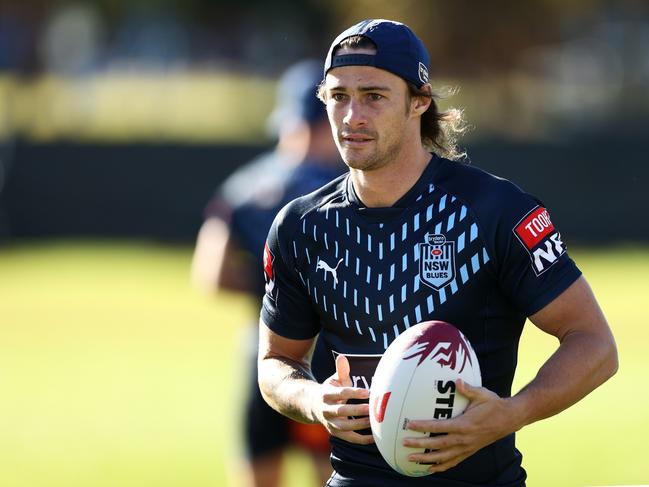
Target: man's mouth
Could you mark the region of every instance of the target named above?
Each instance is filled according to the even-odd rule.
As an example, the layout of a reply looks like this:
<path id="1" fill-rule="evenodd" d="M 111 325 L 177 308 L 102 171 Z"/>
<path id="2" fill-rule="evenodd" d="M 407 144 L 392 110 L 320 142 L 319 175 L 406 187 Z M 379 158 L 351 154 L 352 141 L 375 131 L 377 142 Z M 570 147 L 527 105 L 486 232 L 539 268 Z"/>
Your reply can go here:
<path id="1" fill-rule="evenodd" d="M 347 133 L 347 134 L 343 133 L 341 136 L 342 141 L 346 144 L 351 145 L 363 145 L 375 139 L 365 134 L 351 134 Z"/>

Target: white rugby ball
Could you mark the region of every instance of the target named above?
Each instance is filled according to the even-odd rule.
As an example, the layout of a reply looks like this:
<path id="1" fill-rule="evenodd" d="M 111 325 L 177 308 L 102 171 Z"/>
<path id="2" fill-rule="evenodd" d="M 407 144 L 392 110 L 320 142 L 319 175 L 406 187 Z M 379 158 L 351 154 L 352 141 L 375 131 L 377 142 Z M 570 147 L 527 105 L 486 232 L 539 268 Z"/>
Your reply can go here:
<path id="1" fill-rule="evenodd" d="M 426 450 L 403 446 L 403 438 L 427 437 L 428 434 L 405 429 L 406 421 L 417 419 L 447 419 L 461 414 L 467 407 L 468 399 L 456 392 L 455 380 L 460 379 L 473 386 L 482 386 L 481 373 L 477 357 L 467 338 L 453 325 L 440 321 L 426 321 L 411 327 L 397 337 L 389 346 L 379 362 L 372 380 L 370 395 L 370 423 L 376 445 L 386 462 L 399 473 L 412 477 L 429 475 L 429 465 L 408 461 L 409 454 L 422 453 Z"/>

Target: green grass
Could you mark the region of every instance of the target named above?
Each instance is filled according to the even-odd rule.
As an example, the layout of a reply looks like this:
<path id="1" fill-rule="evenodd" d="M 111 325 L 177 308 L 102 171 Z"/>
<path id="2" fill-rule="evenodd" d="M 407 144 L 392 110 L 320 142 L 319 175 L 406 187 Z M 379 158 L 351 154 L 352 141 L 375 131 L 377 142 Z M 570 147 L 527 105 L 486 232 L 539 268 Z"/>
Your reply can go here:
<path id="1" fill-rule="evenodd" d="M 649 251 L 628 248 L 605 252 L 572 252 L 598 298 L 616 337 L 621 368 L 613 378 L 573 407 L 554 417 L 527 427 L 518 434 L 518 445 L 525 455 L 524 463 L 530 476 L 529 486 L 590 486 L 649 484 L 649 465 L 645 459 L 649 432 L 649 392 L 647 388 L 649 373 L 649 312 L 647 306 L 649 299 Z M 531 326 L 527 326 L 523 335 L 514 390 L 518 389 L 531 379 L 542 362 L 552 351 L 556 341 Z"/>
<path id="2" fill-rule="evenodd" d="M 202 295 L 189 286 L 190 249 L 141 243 L 120 244 L 52 242 L 0 248 L 0 485 L 4 487 L 221 486 L 237 476 L 239 452 L 237 412 L 247 371 L 238 358 L 248 329 L 244 324 L 257 312 L 250 303 L 233 295 L 217 299 Z M 519 433 L 519 447 L 523 450 L 531 487 L 649 483 L 645 441 L 649 430 L 649 396 L 646 385 L 649 372 L 649 318 L 645 304 L 649 296 L 649 250 L 624 249 L 606 252 L 573 252 L 596 292 L 618 339 L 622 367 L 617 376 L 576 406 L 558 416 L 529 427 Z M 527 382 L 554 346 L 553 340 L 527 326 L 521 346 L 517 388 Z M 304 487 L 311 473 L 304 459 L 293 453 L 285 484 L 290 487 Z"/>

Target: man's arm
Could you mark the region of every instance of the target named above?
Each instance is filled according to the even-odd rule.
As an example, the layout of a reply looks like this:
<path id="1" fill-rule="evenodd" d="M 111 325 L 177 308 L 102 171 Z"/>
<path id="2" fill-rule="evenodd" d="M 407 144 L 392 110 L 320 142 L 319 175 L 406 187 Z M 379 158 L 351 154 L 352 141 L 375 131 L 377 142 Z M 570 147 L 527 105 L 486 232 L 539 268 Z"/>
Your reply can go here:
<path id="1" fill-rule="evenodd" d="M 209 292 L 217 292 L 222 290 L 251 293 L 255 292 L 251 272 L 255 263 L 241 247 L 230 231 L 226 222 L 220 218 L 212 216 L 205 220 L 198 234 L 192 261 L 192 281 L 195 286 Z"/>
<path id="2" fill-rule="evenodd" d="M 369 404 L 346 404 L 349 399 L 368 399 L 370 390 L 352 387 L 349 375 L 349 365 L 345 356 L 339 356 L 336 361 L 336 373 L 321 384 L 316 382 L 310 370 L 310 359 L 316 339 L 302 340 L 288 339 L 273 332 L 262 321 L 260 325 L 258 371 L 260 389 L 267 403 L 280 413 L 297 421 L 308 423 L 321 423 L 331 435 L 353 443 L 364 444 L 374 443 L 371 435 L 361 435 L 353 431 L 369 427 Z M 350 420 L 351 416 L 362 417 Z"/>
<path id="3" fill-rule="evenodd" d="M 530 317 L 530 321 L 542 330 L 558 338 L 560 342 L 559 348 L 541 368 L 533 381 L 522 389 L 513 399 L 520 411 L 524 412 L 521 426 L 549 417 L 562 411 L 577 402 L 614 375 L 618 367 L 617 349 L 613 335 L 586 279 L 582 277 L 552 303 Z"/>
<path id="4" fill-rule="evenodd" d="M 464 414 L 449 420 L 425 420 L 409 422 L 409 430 L 449 434 L 423 439 L 408 439 L 403 443 L 407 446 L 429 448 L 437 451 L 427 454 L 412 454 L 411 461 L 437 463 L 429 469 L 433 472 L 444 471 L 456 465 L 483 447 L 534 422 L 561 412 L 581 399 L 612 376 L 617 370 L 618 365 L 616 345 L 608 324 L 586 280 L 581 277 L 552 302 L 530 317 L 531 321 L 542 330 L 558 338 L 560 345 L 553 355 L 546 361 L 532 381 L 511 398 L 501 398 L 489 390 L 458 382 L 458 391 L 469 399 L 470 403 Z"/>

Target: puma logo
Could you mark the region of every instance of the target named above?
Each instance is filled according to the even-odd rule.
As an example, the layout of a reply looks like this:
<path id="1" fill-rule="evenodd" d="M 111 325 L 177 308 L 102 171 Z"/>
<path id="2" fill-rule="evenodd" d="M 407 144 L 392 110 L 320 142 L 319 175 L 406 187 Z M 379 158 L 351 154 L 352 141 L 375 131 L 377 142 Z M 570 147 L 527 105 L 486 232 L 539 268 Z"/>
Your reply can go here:
<path id="1" fill-rule="evenodd" d="M 332 274 L 335 284 L 339 283 L 338 282 L 337 273 L 337 269 L 343 260 L 343 258 L 341 258 L 338 262 L 336 266 L 333 268 L 327 263 L 319 258 L 318 263 L 317 261 L 316 273 L 318 269 L 323 269 L 326 274 L 328 272 Z"/>

